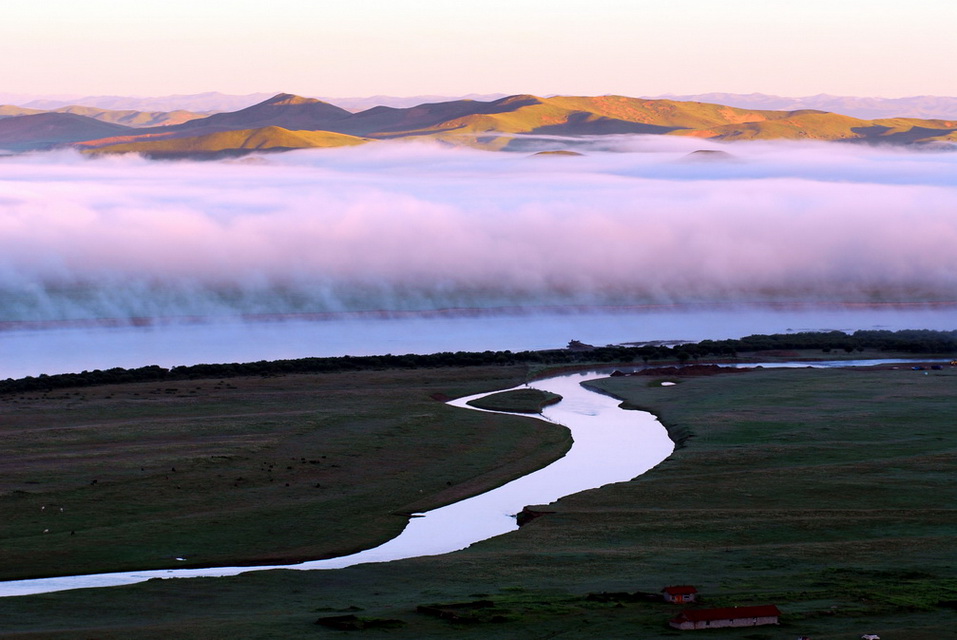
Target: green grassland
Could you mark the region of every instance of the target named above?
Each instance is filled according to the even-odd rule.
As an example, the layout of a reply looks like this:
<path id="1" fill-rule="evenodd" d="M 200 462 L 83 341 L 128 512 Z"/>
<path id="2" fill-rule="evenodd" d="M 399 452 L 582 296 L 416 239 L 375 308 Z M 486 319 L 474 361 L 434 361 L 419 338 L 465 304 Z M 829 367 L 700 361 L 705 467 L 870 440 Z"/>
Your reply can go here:
<path id="1" fill-rule="evenodd" d="M 0 554 L 0 580 L 132 569 L 282 562 L 339 555 L 375 545 L 398 534 L 406 523 L 405 513 L 436 507 L 496 486 L 559 458 L 571 444 L 566 430 L 529 419 L 500 417 L 448 407 L 442 400 L 447 396 L 489 390 L 505 381 L 519 383 L 525 368 L 479 367 L 436 376 L 402 371 L 277 376 L 104 386 L 42 393 L 0 395 Z"/>
<path id="2" fill-rule="evenodd" d="M 957 371 L 865 370 L 760 370 L 712 376 L 667 376 L 679 384 L 662 387 L 660 376 L 627 376 L 591 383 L 635 406 L 654 410 L 680 446 L 668 460 L 638 479 L 576 494 L 539 509 L 548 512 L 517 531 L 448 555 L 318 572 L 268 571 L 221 579 L 159 580 L 126 587 L 0 599 L 0 638 L 517 638 L 664 638 L 684 635 L 665 624 L 681 608 L 648 599 L 666 584 L 695 584 L 706 606 L 775 604 L 783 611 L 782 626 L 695 632 L 718 638 L 857 638 L 864 633 L 917 640 L 955 637 L 957 589 L 957 433 Z M 503 437 L 531 421 L 459 410 L 445 415 L 433 399 L 513 386 L 524 375 L 519 367 L 487 367 L 482 376 L 456 369 L 317 376 L 316 396 L 352 391 L 351 401 L 320 414 L 327 429 L 298 427 L 290 442 L 312 442 L 310 454 L 341 460 L 356 453 L 348 470 L 360 482 L 375 482 L 376 446 L 411 439 L 430 455 L 405 459 L 409 465 L 448 465 L 423 494 L 440 503 L 446 481 L 464 482 L 489 461 L 479 441 L 462 441 L 460 421 L 480 420 L 477 427 Z M 23 472 L 4 472 L 4 500 L 28 500 L 8 491 L 10 482 L 35 479 L 45 483 L 24 489 L 51 504 L 92 489 L 85 473 L 67 471 L 93 462 L 82 457 Z M 96 389 L 80 391 L 114 421 L 112 441 L 121 442 L 126 428 L 139 424 L 130 388 Z M 19 436 L 40 452 L 62 435 L 30 433 L 29 422 L 59 400 L 15 396 L 25 415 L 19 426 L 8 427 L 12 398 L 4 400 L 4 440 Z M 202 430 L 212 430 L 229 403 L 197 409 L 211 390 L 198 390 L 194 399 L 185 387 L 162 398 L 179 409 L 185 430 L 190 415 L 202 416 Z M 260 443 L 288 419 L 278 414 L 256 428 L 239 429 L 271 455 L 249 454 L 250 464 L 295 457 L 298 444 Z M 275 384 L 281 397 L 300 381 L 298 376 L 263 380 L 234 378 L 235 397 L 251 396 L 256 385 Z M 275 518 L 294 507 L 298 518 L 309 518 L 313 497 L 273 504 Z M 414 502 L 417 483 L 398 484 L 388 509 Z M 319 617 L 355 615 L 353 631 L 314 625 Z M 291 409 L 286 401 L 261 400 L 253 412 L 265 415 Z M 372 505 L 382 498 L 360 491 L 352 500 Z M 128 475 L 140 465 L 131 437 Z M 562 439 L 546 429 L 533 437 L 553 436 L 552 452 L 562 447 Z M 402 418 L 432 412 L 437 417 L 412 424 Z M 36 502 L 30 527 L 45 526 Z M 230 486 L 208 491 L 209 498 L 237 491 Z M 353 522 L 353 535 L 376 520 Z M 343 415 L 345 408 L 363 411 L 357 419 Z M 472 462 L 472 473 L 450 474 Z M 453 611 L 444 619 L 427 612 Z M 9 555 L 2 566 L 17 566 Z"/>

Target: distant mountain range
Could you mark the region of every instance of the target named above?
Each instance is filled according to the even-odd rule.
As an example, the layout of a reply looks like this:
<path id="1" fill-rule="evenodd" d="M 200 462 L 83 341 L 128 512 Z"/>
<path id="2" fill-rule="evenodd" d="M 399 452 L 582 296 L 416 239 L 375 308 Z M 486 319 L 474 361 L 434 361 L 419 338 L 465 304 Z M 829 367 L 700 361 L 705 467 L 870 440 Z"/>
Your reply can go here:
<path id="1" fill-rule="evenodd" d="M 260 93 L 241 95 L 232 95 L 215 92 L 207 92 L 198 94 L 161 96 L 157 97 L 101 96 L 44 96 L 21 94 L 0 93 L 0 103 L 13 104 L 38 110 L 51 110 L 76 105 L 80 105 L 109 110 L 166 111 L 184 110 L 207 114 L 215 112 L 237 110 L 268 99 L 274 93 Z"/>
<path id="2" fill-rule="evenodd" d="M 656 98 L 686 101 L 713 102 L 741 108 L 772 110 L 792 110 L 811 109 L 838 113 L 864 119 L 871 119 L 893 117 L 904 117 L 928 119 L 957 119 L 957 97 L 925 96 L 918 96 L 899 98 L 883 98 L 840 96 L 824 94 L 796 98 L 762 94 L 705 93 L 692 95 L 663 95 Z"/>
<path id="3" fill-rule="evenodd" d="M 63 108 L 75 108 L 79 105 L 105 110 L 120 111 L 188 111 L 206 115 L 213 113 L 238 110 L 269 99 L 275 93 L 259 93 L 240 95 L 232 95 L 215 92 L 207 92 L 199 94 L 151 97 L 101 96 L 40 96 L 20 94 L 0 93 L 0 104 L 16 105 L 34 110 L 59 110 Z M 409 107 L 430 102 L 441 102 L 462 99 L 489 101 L 504 97 L 508 94 L 469 94 L 458 96 L 436 95 L 423 95 L 402 97 L 381 95 L 362 97 L 315 97 L 353 112 L 365 110 L 376 106 Z"/>
<path id="4" fill-rule="evenodd" d="M 49 110 L 9 105 L 0 105 L 0 118 L 27 115 L 34 115 L 51 112 L 58 113 L 69 113 L 85 116 L 101 121 L 135 127 L 148 127 L 180 124 L 189 120 L 204 117 L 208 114 L 190 112 L 185 110 L 163 111 L 140 111 L 131 109 L 117 110 L 112 110 L 95 107 L 71 105 L 54 108 Z"/>
<path id="5" fill-rule="evenodd" d="M 807 109 L 827 111 L 865 119 L 892 117 L 907 117 L 929 119 L 957 119 L 957 97 L 921 96 L 894 98 L 839 96 L 824 94 L 801 97 L 786 97 L 757 93 L 746 94 L 724 93 L 642 95 L 643 98 L 716 103 L 740 108 L 789 111 Z M 259 103 L 272 97 L 275 93 L 260 93 L 234 95 L 211 92 L 196 94 L 153 97 L 105 96 L 45 96 L 5 93 L 0 92 L 0 105 L 16 105 L 36 110 L 53 110 L 80 105 L 104 110 L 119 111 L 167 112 L 180 110 L 206 115 L 217 112 L 234 111 Z M 479 101 L 494 101 L 508 94 L 470 94 L 466 95 L 442 95 L 345 97 L 313 96 L 353 112 L 361 111 L 377 106 L 404 108 L 426 103 L 444 102 L 467 99 Z"/>
<path id="6" fill-rule="evenodd" d="M 188 111 L 135 113 L 95 109 L 84 114 L 77 108 L 36 113 L 18 113 L 14 107 L 0 108 L 0 139 L 0 148 L 17 151 L 74 146 L 90 154 L 137 152 L 156 157 L 237 155 L 257 150 L 277 150 L 361 144 L 368 141 L 401 138 L 421 138 L 493 150 L 538 150 L 575 145 L 575 139 L 614 134 L 676 135 L 727 141 L 777 139 L 876 142 L 896 144 L 940 144 L 957 142 L 957 119 L 921 119 L 901 117 L 866 119 L 813 109 L 781 110 L 743 108 L 719 103 L 611 96 L 585 97 L 515 95 L 487 101 L 464 99 L 424 103 L 405 107 L 378 106 L 355 112 L 318 99 L 280 94 L 238 110 L 204 115 Z"/>

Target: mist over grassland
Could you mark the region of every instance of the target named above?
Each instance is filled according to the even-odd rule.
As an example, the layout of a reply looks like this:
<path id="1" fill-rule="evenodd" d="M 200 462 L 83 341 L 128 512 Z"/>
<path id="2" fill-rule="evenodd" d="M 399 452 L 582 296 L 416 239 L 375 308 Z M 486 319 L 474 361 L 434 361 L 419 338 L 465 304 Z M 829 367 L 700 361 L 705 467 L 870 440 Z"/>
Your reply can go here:
<path id="1" fill-rule="evenodd" d="M 835 144 L 763 143 L 715 144 L 696 140 L 633 136 L 596 137 L 582 157 L 533 157 L 412 143 L 387 143 L 214 162 L 154 162 L 133 155 L 87 160 L 69 151 L 3 158 L 0 166 L 0 322 L 72 319 L 203 316 L 349 311 L 731 302 L 878 302 L 953 301 L 957 297 L 957 154 Z M 734 157 L 711 162 L 689 152 L 707 148 L 724 150 Z"/>

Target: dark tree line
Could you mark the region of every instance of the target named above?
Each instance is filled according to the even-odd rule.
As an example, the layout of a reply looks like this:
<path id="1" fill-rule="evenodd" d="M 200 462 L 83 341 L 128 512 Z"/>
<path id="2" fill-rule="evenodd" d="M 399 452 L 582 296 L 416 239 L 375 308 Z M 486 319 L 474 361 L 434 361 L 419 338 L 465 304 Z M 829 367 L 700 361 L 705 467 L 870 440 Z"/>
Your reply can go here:
<path id="1" fill-rule="evenodd" d="M 732 358 L 743 352 L 798 350 L 844 351 L 848 353 L 865 350 L 919 354 L 957 354 L 957 331 L 907 330 L 898 331 L 866 330 L 848 334 L 838 331 L 797 333 L 748 336 L 740 339 L 712 340 L 676 345 L 613 346 L 531 351 L 444 352 L 432 354 L 327 357 L 225 364 L 202 364 L 165 368 L 155 365 L 131 369 L 118 368 L 12 379 L 0 381 L 0 392 L 49 391 L 56 389 L 134 382 L 151 382 L 250 376 L 269 376 L 296 373 L 310 373 L 524 364 L 571 365 L 594 363 L 635 363 L 676 359 L 681 362 L 704 357 Z"/>

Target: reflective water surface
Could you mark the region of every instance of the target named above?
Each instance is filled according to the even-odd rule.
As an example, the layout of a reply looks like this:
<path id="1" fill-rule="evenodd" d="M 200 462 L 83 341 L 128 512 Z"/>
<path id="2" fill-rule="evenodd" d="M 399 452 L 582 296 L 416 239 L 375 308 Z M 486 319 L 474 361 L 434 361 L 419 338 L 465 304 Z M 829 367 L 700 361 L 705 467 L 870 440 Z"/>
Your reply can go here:
<path id="1" fill-rule="evenodd" d="M 0 597 L 34 594 L 73 589 L 125 585 L 157 578 L 220 577 L 254 571 L 281 568 L 303 570 L 335 569 L 361 564 L 448 553 L 517 528 L 515 514 L 525 506 L 552 502 L 563 496 L 611 483 L 630 480 L 659 464 L 673 451 L 673 444 L 664 429 L 651 413 L 621 410 L 617 399 L 590 391 L 581 386 L 581 382 L 607 376 L 609 370 L 560 376 L 531 382 L 528 386 L 561 395 L 563 401 L 545 408 L 540 418 L 568 427 L 575 443 L 565 456 L 546 467 L 483 494 L 414 517 L 399 536 L 377 547 L 351 555 L 290 565 L 193 569 L 174 569 L 71 576 L 31 580 L 0 582 Z M 743 365 L 782 368 L 812 367 L 824 368 L 886 364 L 906 365 L 910 359 L 884 359 L 805 362 L 773 362 Z M 467 402 L 484 394 L 452 400 L 453 406 L 475 411 Z"/>
<path id="2" fill-rule="evenodd" d="M 544 468 L 480 495 L 414 517 L 399 536 L 377 547 L 348 556 L 284 566 L 229 567 L 200 569 L 174 569 L 71 576 L 0 583 L 0 596 L 24 595 L 72 589 L 130 584 L 156 578 L 216 577 L 276 568 L 307 570 L 340 568 L 360 564 L 447 553 L 517 528 L 515 514 L 527 505 L 549 503 L 563 496 L 610 483 L 630 480 L 661 462 L 673 451 L 673 445 L 665 430 L 650 413 L 620 410 L 614 398 L 589 391 L 579 383 L 608 374 L 592 372 L 536 381 L 528 386 L 562 395 L 562 401 L 545 409 L 541 417 L 570 429 L 574 444 L 565 456 Z M 465 404 L 478 395 L 452 401 L 452 405 L 473 410 Z"/>
<path id="3" fill-rule="evenodd" d="M 690 341 L 737 338 L 752 334 L 839 330 L 849 332 L 861 329 L 923 329 L 954 330 L 957 305 L 923 306 L 777 308 L 741 305 L 727 308 L 669 306 L 610 309 L 531 311 L 520 314 L 409 314 L 380 317 L 345 314 L 310 320 L 291 318 L 269 322 L 211 321 L 198 323 L 156 322 L 142 326 L 110 326 L 19 328 L 0 327 L 0 379 L 119 367 L 132 368 L 155 364 L 164 367 L 183 365 L 349 355 L 424 354 L 446 351 L 531 350 L 562 348 L 572 339 L 595 345 L 656 341 Z"/>

